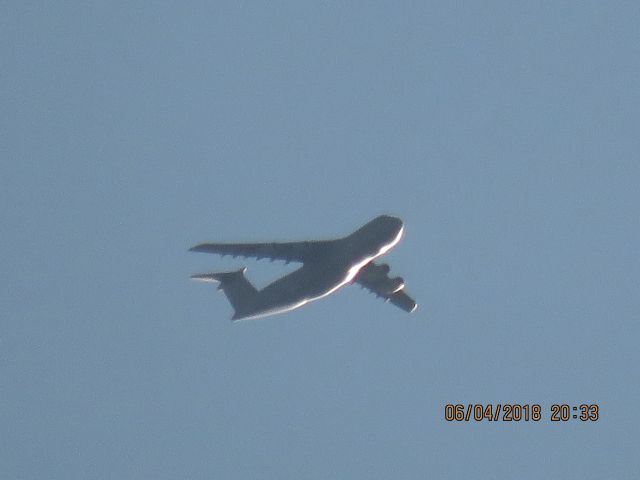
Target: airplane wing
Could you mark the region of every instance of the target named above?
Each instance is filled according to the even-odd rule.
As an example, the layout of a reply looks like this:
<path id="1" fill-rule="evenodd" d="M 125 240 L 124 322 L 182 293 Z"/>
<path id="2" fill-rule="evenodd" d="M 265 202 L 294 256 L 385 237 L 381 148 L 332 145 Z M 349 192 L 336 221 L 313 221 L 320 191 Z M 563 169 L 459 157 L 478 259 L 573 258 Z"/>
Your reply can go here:
<path id="1" fill-rule="evenodd" d="M 286 262 L 298 262 L 303 263 L 307 260 L 313 258 L 326 251 L 330 241 L 303 241 L 301 242 L 284 242 L 256 243 L 205 243 L 197 245 L 191 248 L 190 251 L 218 254 L 223 256 L 228 254 L 234 257 L 250 257 L 259 259 L 266 258 L 273 260 L 282 260 Z"/>
<path id="2" fill-rule="evenodd" d="M 371 292 L 407 312 L 412 312 L 417 308 L 417 304 L 404 290 L 404 280 L 400 277 L 391 278 L 387 275 L 390 269 L 387 264 L 378 264 L 371 262 L 362 268 L 356 276 L 354 281 Z"/>

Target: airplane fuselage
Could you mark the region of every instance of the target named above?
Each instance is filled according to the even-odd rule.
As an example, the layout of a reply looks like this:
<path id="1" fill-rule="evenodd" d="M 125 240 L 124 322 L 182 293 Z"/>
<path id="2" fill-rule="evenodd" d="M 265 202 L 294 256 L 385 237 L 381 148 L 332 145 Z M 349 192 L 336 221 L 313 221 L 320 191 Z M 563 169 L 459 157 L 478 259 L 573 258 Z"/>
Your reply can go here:
<path id="1" fill-rule="evenodd" d="M 403 223 L 395 217 L 384 216 L 375 219 L 349 236 L 332 241 L 313 261 L 305 262 L 302 267 L 287 275 L 278 279 L 257 292 L 241 311 L 235 313 L 233 320 L 250 319 L 285 312 L 299 307 L 307 303 L 327 296 L 353 280 L 361 268 L 376 258 L 384 254 L 399 242 L 403 233 Z"/>

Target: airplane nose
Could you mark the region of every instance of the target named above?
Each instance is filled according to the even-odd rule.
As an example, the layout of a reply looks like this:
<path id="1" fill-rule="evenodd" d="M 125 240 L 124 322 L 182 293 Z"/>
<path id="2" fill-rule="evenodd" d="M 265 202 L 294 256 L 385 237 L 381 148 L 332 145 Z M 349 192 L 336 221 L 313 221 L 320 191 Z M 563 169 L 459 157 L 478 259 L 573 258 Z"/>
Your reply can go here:
<path id="1" fill-rule="evenodd" d="M 403 229 L 403 221 L 399 218 L 394 216 L 388 215 L 380 215 L 370 223 L 375 230 L 376 231 L 383 235 L 395 238 Z"/>
<path id="2" fill-rule="evenodd" d="M 381 221 L 390 225 L 398 226 L 402 226 L 403 223 L 401 219 L 397 217 L 389 215 L 381 215 L 377 218 Z"/>
<path id="3" fill-rule="evenodd" d="M 391 216 L 388 217 L 388 223 L 395 229 L 393 230 L 399 231 L 403 226 L 403 222 L 400 218 Z"/>

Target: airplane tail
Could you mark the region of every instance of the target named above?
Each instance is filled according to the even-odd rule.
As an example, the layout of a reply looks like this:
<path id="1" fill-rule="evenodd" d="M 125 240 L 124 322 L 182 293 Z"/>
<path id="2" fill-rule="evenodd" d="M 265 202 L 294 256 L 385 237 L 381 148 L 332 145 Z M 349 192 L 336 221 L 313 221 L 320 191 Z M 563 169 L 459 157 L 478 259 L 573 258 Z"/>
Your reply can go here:
<path id="1" fill-rule="evenodd" d="M 228 272 L 197 274 L 191 275 L 191 279 L 208 282 L 219 282 L 218 289 L 224 292 L 235 311 L 232 320 L 242 317 L 251 310 L 254 301 L 257 293 L 256 288 L 248 281 L 244 275 L 246 267 L 236 271 Z"/>

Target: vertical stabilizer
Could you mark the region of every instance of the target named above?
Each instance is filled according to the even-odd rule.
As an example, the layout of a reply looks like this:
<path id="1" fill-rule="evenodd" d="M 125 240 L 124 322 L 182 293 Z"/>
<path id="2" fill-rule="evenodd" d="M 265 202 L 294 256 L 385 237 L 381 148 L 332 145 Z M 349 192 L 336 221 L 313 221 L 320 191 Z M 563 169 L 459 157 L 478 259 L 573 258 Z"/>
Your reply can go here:
<path id="1" fill-rule="evenodd" d="M 244 267 L 238 271 L 228 272 L 197 274 L 191 275 L 191 279 L 209 282 L 219 282 L 218 289 L 224 292 L 235 311 L 232 319 L 234 320 L 245 315 L 252 310 L 255 300 L 257 292 L 256 288 L 250 283 L 244 275 L 247 267 Z"/>

